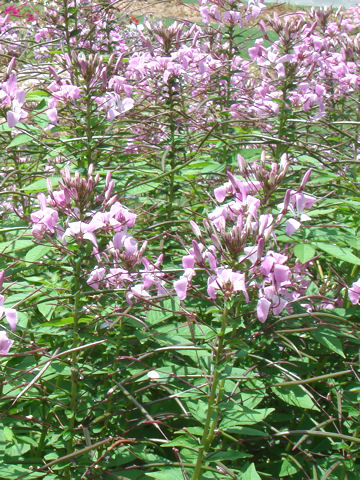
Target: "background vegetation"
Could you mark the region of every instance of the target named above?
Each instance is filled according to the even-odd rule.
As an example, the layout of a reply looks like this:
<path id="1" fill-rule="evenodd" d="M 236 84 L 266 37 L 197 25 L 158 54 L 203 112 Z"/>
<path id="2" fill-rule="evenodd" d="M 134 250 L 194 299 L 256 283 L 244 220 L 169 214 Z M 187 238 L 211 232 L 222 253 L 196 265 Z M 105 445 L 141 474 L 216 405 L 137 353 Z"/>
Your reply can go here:
<path id="1" fill-rule="evenodd" d="M 358 304 L 360 295 L 359 192 L 359 8 L 346 12 L 327 9 L 278 14 L 258 2 L 202 1 L 195 22 L 163 22 L 126 13 L 126 3 L 61 0 L 40 5 L 1 4 L 0 29 L 0 185 L 0 272 L 1 478 L 8 479 L 189 479 L 357 479 L 359 475 L 359 350 Z"/>

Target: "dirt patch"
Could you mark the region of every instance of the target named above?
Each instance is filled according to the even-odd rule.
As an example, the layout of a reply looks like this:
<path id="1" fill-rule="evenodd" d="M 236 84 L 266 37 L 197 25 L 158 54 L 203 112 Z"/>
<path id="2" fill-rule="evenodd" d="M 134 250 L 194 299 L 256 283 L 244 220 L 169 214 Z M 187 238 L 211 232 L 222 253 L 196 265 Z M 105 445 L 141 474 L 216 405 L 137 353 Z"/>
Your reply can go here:
<path id="1" fill-rule="evenodd" d="M 201 21 L 201 16 L 198 9 L 200 3 L 196 2 L 193 4 L 186 3 L 182 0 L 119 0 L 116 4 L 116 8 L 122 12 L 135 17 L 145 15 L 154 18 L 167 18 L 179 21 L 179 22 L 186 21 L 197 22 Z M 285 2 L 282 3 L 278 2 L 268 6 L 260 18 L 266 18 L 267 14 L 271 16 L 275 12 L 280 16 L 284 14 L 292 13 L 299 10 L 299 7 L 291 5 Z"/>
<path id="2" fill-rule="evenodd" d="M 197 21 L 201 20 L 198 10 L 198 4 L 187 4 L 179 0 L 135 0 L 131 1 L 121 1 L 116 5 L 118 10 L 133 16 L 145 15 L 156 18 L 170 18 L 178 21 L 182 21 L 186 20 L 191 21 Z"/>

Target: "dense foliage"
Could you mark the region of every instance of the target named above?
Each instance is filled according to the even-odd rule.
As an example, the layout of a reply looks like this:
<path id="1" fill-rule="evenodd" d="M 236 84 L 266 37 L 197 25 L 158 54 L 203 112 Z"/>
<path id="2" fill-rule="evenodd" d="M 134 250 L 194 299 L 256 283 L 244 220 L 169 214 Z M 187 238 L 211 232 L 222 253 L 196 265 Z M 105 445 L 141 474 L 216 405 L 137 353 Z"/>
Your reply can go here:
<path id="1" fill-rule="evenodd" d="M 0 476 L 4 479 L 140 479 L 173 480 L 232 479 L 355 480 L 359 478 L 359 338 L 360 266 L 358 164 L 360 156 L 360 40 L 358 33 L 360 10 L 313 9 L 279 16 L 256 0 L 200 0 L 200 24 L 126 16 L 122 1 L 61 0 L 34 5 L 0 5 L 0 195 L 0 353 L 1 383 Z"/>

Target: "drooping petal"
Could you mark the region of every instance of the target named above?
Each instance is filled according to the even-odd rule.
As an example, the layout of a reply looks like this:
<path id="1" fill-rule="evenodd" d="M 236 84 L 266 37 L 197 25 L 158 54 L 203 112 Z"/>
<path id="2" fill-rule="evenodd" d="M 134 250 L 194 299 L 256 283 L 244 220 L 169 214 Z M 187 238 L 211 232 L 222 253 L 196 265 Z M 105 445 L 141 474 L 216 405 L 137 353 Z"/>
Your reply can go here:
<path id="1" fill-rule="evenodd" d="M 16 126 L 20 119 L 20 115 L 18 112 L 16 113 L 12 111 L 8 111 L 7 114 L 7 121 L 9 128 L 12 128 Z"/>
<path id="2" fill-rule="evenodd" d="M 276 285 L 280 285 L 285 282 L 288 282 L 290 277 L 290 268 L 284 265 L 275 264 L 274 267 L 274 277 Z"/>
<path id="3" fill-rule="evenodd" d="M 180 300 L 184 300 L 185 299 L 187 295 L 187 291 L 189 280 L 184 275 L 174 282 L 174 288 L 176 292 L 176 293 Z"/>
<path id="4" fill-rule="evenodd" d="M 13 343 L 13 340 L 10 340 L 7 336 L 6 332 L 4 330 L 0 330 L 0 355 L 7 355 Z"/>
<path id="5" fill-rule="evenodd" d="M 194 255 L 184 255 L 182 258 L 182 264 L 184 269 L 191 268 L 195 267 L 194 266 L 195 260 Z"/>
<path id="6" fill-rule="evenodd" d="M 293 219 L 289 219 L 286 224 L 286 233 L 289 237 L 290 236 L 294 233 L 300 228 L 301 224 L 301 223 L 296 220 L 292 218 Z"/>
<path id="7" fill-rule="evenodd" d="M 56 108 L 51 108 L 45 111 L 45 112 L 49 119 L 52 124 L 56 125 L 58 117 L 58 113 Z"/>
<path id="8" fill-rule="evenodd" d="M 227 186 L 225 185 L 223 185 L 214 189 L 214 193 L 216 200 L 220 203 L 222 203 L 224 200 L 226 196 L 227 190 Z"/>
<path id="9" fill-rule="evenodd" d="M 271 302 L 264 297 L 263 297 L 258 301 L 257 308 L 257 316 L 259 321 L 263 323 L 264 322 L 265 322 L 268 316 L 269 311 L 271 304 Z"/>
<path id="10" fill-rule="evenodd" d="M 5 316 L 9 324 L 12 331 L 14 331 L 16 327 L 18 319 L 17 316 L 17 312 L 15 309 L 11 308 L 5 308 L 4 310 Z"/>

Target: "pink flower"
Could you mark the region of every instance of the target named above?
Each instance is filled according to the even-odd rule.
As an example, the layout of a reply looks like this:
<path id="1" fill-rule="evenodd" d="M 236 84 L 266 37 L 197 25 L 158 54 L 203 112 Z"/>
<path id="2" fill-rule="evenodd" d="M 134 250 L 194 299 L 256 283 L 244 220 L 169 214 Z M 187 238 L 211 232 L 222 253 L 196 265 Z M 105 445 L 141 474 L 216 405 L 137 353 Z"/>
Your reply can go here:
<path id="1" fill-rule="evenodd" d="M 176 293 L 180 300 L 184 300 L 186 298 L 187 294 L 187 290 L 190 283 L 192 279 L 195 274 L 195 270 L 191 268 L 187 268 L 184 273 L 184 275 L 174 282 L 174 288 L 176 292 Z"/>
<path id="2" fill-rule="evenodd" d="M 76 239 L 86 239 L 92 242 L 95 247 L 97 247 L 97 241 L 95 236 L 93 232 L 96 228 L 84 222 L 79 221 L 77 222 L 72 222 L 68 224 L 68 228 L 65 231 L 63 237 L 70 236 Z"/>
<path id="3" fill-rule="evenodd" d="M 245 274 L 234 272 L 230 269 L 218 269 L 216 277 L 209 277 L 207 291 L 211 299 L 216 299 L 216 290 L 221 290 L 225 296 L 229 296 L 236 292 L 242 291 L 244 295 L 247 302 L 249 301 L 245 283 Z"/>
<path id="4" fill-rule="evenodd" d="M 145 288 L 143 284 L 138 284 L 130 288 L 132 289 L 128 292 L 127 291 L 126 298 L 127 302 L 131 305 L 133 304 L 133 300 L 137 300 L 151 298 L 151 296 L 147 290 Z"/>
<path id="5" fill-rule="evenodd" d="M 269 313 L 270 305 L 271 307 L 271 302 L 264 297 L 261 297 L 258 302 L 257 307 L 257 316 L 259 321 L 263 323 L 267 318 Z"/>
<path id="6" fill-rule="evenodd" d="M 4 330 L 0 330 L 0 355 L 7 355 L 13 343 L 13 340 L 10 340 L 7 336 L 6 332 Z"/>
<path id="7" fill-rule="evenodd" d="M 40 205 L 40 210 L 31 213 L 30 217 L 33 224 L 32 233 L 35 237 L 40 239 L 43 238 L 45 232 L 49 232 L 53 234 L 57 226 L 58 219 L 58 215 L 57 211 L 51 208 L 47 207 L 46 196 L 42 193 L 38 194 L 38 198 Z"/>
<path id="8" fill-rule="evenodd" d="M 45 112 L 47 115 L 51 123 L 51 124 L 56 125 L 58 117 L 58 113 L 56 108 L 55 107 L 47 110 Z"/>
<path id="9" fill-rule="evenodd" d="M 353 283 L 352 287 L 348 289 L 348 292 L 349 298 L 353 305 L 355 305 L 359 303 L 360 295 L 360 278 L 358 281 Z"/>
<path id="10" fill-rule="evenodd" d="M 16 327 L 17 323 L 17 312 L 15 309 L 11 308 L 7 308 L 3 307 L 3 306 L 5 299 L 3 295 L 0 295 L 0 319 L 4 314 L 6 319 L 9 324 L 12 331 L 14 331 Z"/>
<path id="11" fill-rule="evenodd" d="M 116 202 L 111 206 L 110 211 L 110 216 L 128 227 L 132 227 L 135 223 L 137 216 L 137 215 L 131 212 L 119 202 Z"/>
<path id="12" fill-rule="evenodd" d="M 138 250 L 138 244 L 136 240 L 130 235 L 125 231 L 121 231 L 116 233 L 113 238 L 113 242 L 114 248 L 118 249 L 124 248 L 125 252 L 129 255 L 133 255 L 137 254 Z"/>
<path id="13" fill-rule="evenodd" d="M 286 233 L 289 237 L 290 236 L 294 233 L 301 227 L 301 223 L 296 220 L 297 219 L 291 218 L 286 223 Z"/>
<path id="14" fill-rule="evenodd" d="M 90 275 L 87 281 L 87 284 L 91 287 L 96 290 L 98 290 L 101 283 L 105 275 L 106 270 L 102 266 L 101 268 L 97 267 L 90 273 Z"/>

